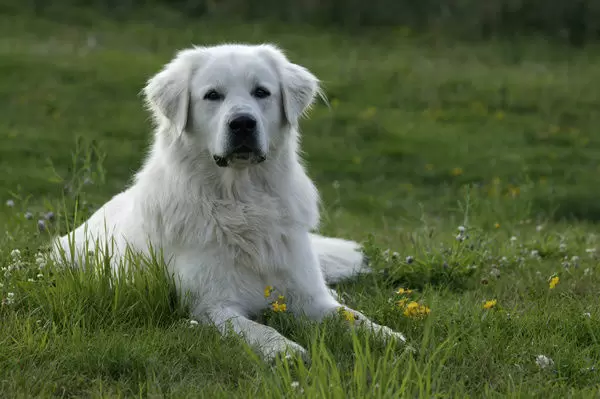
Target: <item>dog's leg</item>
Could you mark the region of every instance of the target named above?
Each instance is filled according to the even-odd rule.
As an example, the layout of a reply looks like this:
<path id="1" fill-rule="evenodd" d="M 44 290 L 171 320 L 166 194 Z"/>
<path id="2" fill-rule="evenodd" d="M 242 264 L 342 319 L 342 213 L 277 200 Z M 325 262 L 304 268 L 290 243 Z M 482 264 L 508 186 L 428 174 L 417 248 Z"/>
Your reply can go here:
<path id="1" fill-rule="evenodd" d="M 265 360 L 272 361 L 278 356 L 288 356 L 293 353 L 300 354 L 306 362 L 308 355 L 305 349 L 298 344 L 286 338 L 274 329 L 251 320 L 235 310 L 230 308 L 223 308 L 225 309 L 214 310 L 208 313 L 208 320 L 215 325 L 223 335 L 233 332 L 240 335 L 248 344 L 257 348 Z"/>
<path id="2" fill-rule="evenodd" d="M 312 246 L 312 237 L 308 235 L 294 238 L 292 248 L 293 267 L 290 268 L 291 272 L 288 283 L 288 289 L 293 294 L 294 300 L 291 304 L 291 310 L 305 315 L 311 319 L 319 321 L 326 317 L 331 316 L 343 310 L 352 316 L 347 316 L 346 319 L 350 325 L 369 329 L 376 334 L 380 334 L 385 339 L 394 339 L 403 343 L 407 341 L 403 334 L 394 331 L 388 327 L 380 325 L 370 320 L 366 316 L 359 312 L 342 305 L 326 285 L 320 270 L 319 260 Z"/>
<path id="3" fill-rule="evenodd" d="M 317 257 L 326 282 L 329 284 L 333 284 L 345 279 L 364 273 L 370 272 L 367 260 L 361 250 L 360 245 L 356 242 L 339 238 L 327 237 L 316 234 L 309 234 L 310 240 L 314 251 Z"/>

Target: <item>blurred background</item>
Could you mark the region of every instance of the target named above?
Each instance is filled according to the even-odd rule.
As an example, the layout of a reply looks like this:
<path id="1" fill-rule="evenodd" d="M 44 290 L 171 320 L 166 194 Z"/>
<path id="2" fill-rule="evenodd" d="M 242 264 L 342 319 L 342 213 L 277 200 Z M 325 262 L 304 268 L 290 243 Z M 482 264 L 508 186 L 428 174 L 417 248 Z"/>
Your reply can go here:
<path id="1" fill-rule="evenodd" d="M 282 47 L 293 61 L 308 67 L 322 80 L 330 105 L 320 102 L 302 124 L 304 158 L 324 198 L 324 230 L 363 238 L 373 230 L 388 240 L 392 230 L 423 223 L 424 218 L 451 225 L 464 217 L 465 200 L 478 205 L 480 222 L 490 225 L 540 220 L 596 222 L 600 216 L 598 110 L 600 0 L 547 1 L 535 0 L 375 0 L 221 1 L 157 0 L 108 0 L 16 1 L 0 0 L 0 136 L 1 193 L 7 198 L 29 198 L 27 208 L 44 207 L 65 193 L 83 195 L 90 211 L 124 187 L 139 166 L 149 143 L 151 126 L 139 94 L 147 79 L 183 47 L 231 42 L 272 42 Z M 74 187 L 85 187 L 85 195 Z"/>

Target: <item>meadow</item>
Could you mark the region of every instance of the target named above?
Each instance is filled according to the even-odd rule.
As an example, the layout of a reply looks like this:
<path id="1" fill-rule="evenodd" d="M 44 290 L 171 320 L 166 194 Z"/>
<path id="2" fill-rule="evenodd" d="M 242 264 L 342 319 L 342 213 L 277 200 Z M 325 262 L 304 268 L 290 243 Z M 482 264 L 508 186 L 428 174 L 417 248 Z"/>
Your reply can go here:
<path id="1" fill-rule="evenodd" d="M 600 137 L 596 128 L 600 123 L 600 49 L 592 44 L 576 49 L 537 38 L 459 42 L 440 36 L 421 36 L 402 28 L 351 33 L 304 26 L 287 27 L 273 23 L 221 23 L 160 11 L 120 20 L 85 10 L 53 17 L 13 11 L 11 15 L 0 14 L 0 292 L 0 391 L 3 397 L 333 397 L 598 397 L 600 393 L 600 277 L 598 223 L 600 216 Z M 221 338 L 215 330 L 190 321 L 183 302 L 174 297 L 159 264 L 135 271 L 137 278 L 58 270 L 41 257 L 51 236 L 64 232 L 126 186 L 147 151 L 152 127 L 139 94 L 146 81 L 182 47 L 228 41 L 276 42 L 294 61 L 311 69 L 322 81 L 330 104 L 318 103 L 301 126 L 303 155 L 322 196 L 322 232 L 361 241 L 376 272 L 336 286 L 348 304 L 379 322 L 405 333 L 414 353 L 344 329 L 340 320 L 332 319 L 319 325 L 266 309 L 262 319 L 311 351 L 311 364 L 293 361 L 271 366 L 263 363 L 236 338 Z"/>

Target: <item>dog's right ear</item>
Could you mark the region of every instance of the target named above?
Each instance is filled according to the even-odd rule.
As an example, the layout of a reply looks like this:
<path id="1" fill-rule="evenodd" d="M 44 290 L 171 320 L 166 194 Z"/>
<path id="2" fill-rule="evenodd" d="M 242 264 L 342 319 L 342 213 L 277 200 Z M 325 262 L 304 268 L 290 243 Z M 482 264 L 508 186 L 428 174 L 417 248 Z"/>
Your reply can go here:
<path id="1" fill-rule="evenodd" d="M 149 80 L 143 91 L 147 105 L 158 123 L 162 120 L 166 120 L 177 137 L 183 133 L 187 125 L 190 96 L 189 87 L 193 71 L 198 67 L 198 63 L 203 53 L 201 48 L 185 49 L 178 52 L 174 59 L 164 66 L 162 70 Z"/>

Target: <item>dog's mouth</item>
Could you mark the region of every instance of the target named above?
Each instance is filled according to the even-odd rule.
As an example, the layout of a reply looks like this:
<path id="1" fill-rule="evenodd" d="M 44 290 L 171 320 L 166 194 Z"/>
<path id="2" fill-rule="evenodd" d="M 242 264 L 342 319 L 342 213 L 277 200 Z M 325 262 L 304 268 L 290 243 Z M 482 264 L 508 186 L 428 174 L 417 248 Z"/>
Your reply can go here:
<path id="1" fill-rule="evenodd" d="M 263 162 L 267 159 L 265 154 L 247 146 L 243 145 L 236 148 L 228 154 L 223 156 L 217 155 L 212 156 L 218 167 L 227 167 L 233 164 L 240 165 L 245 165 L 258 164 Z"/>

